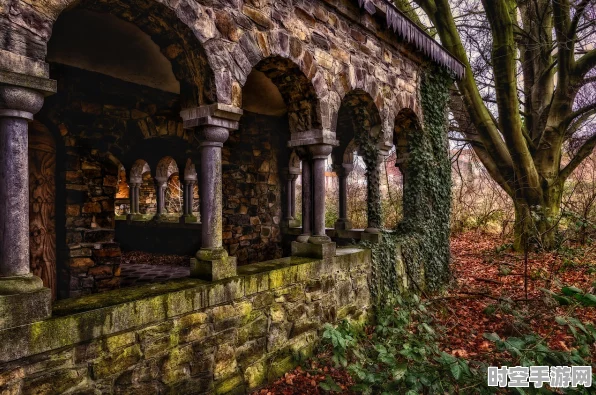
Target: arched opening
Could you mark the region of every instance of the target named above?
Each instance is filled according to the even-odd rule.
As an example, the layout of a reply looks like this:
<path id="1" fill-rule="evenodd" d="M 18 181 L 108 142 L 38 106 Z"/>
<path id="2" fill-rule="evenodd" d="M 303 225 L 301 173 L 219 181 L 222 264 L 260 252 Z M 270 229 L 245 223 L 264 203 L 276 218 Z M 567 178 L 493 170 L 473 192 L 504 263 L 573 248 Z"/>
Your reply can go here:
<path id="1" fill-rule="evenodd" d="M 150 169 L 157 169 L 157 162 L 151 155 L 146 158 L 141 148 L 150 147 L 150 152 L 159 156 L 172 155 L 178 161 L 199 146 L 191 134 L 184 130 L 179 114 L 181 108 L 212 103 L 216 95 L 213 72 L 209 68 L 205 52 L 189 27 L 179 20 L 173 10 L 154 0 L 137 0 L 130 2 L 116 0 L 102 2 L 83 0 L 64 10 L 54 24 L 48 47 L 47 61 L 50 65 L 50 78 L 58 80 L 58 93 L 47 99 L 37 118 L 48 120 L 59 133 L 65 147 L 64 157 L 58 160 L 64 164 L 65 183 L 58 188 L 65 190 L 66 203 L 57 210 L 65 213 L 64 249 L 66 278 L 61 286 L 68 288 L 60 295 L 75 296 L 112 289 L 119 286 L 121 232 L 116 232 L 116 223 L 151 219 L 157 210 L 156 179 Z M 138 212 L 131 217 L 131 185 L 139 181 Z M 140 169 L 133 169 L 138 158 L 147 159 Z M 108 164 L 110 157 L 120 164 L 115 167 Z M 93 243 L 93 251 L 85 246 Z"/>
<path id="2" fill-rule="evenodd" d="M 168 179 L 166 188 L 165 201 L 165 207 L 166 213 L 171 214 L 181 214 L 184 202 L 183 201 L 183 191 L 182 187 L 178 173 L 172 173 Z"/>
<path id="3" fill-rule="evenodd" d="M 242 91 L 242 107 L 244 112 L 238 130 L 232 131 L 222 151 L 223 161 L 223 243 L 229 254 L 236 257 L 239 265 L 279 258 L 289 253 L 289 249 L 284 249 L 282 241 L 282 229 L 287 229 L 289 217 L 293 219 L 291 211 L 292 190 L 295 184 L 291 177 L 297 176 L 300 160 L 292 157 L 287 145 L 292 133 L 301 132 L 320 127 L 320 116 L 319 105 L 313 86 L 297 65 L 282 57 L 269 57 L 257 64 L 249 75 Z M 300 204 L 295 202 L 294 207 Z"/>
<path id="4" fill-rule="evenodd" d="M 396 117 L 394 126 L 393 141 L 393 146 L 389 160 L 391 160 L 394 164 L 393 168 L 388 160 L 386 168 L 389 174 L 394 176 L 392 180 L 390 176 L 389 190 L 393 190 L 401 198 L 401 215 L 396 219 L 399 221 L 404 217 L 403 196 L 408 186 L 409 169 L 408 168 L 410 157 L 410 142 L 415 135 L 423 132 L 417 115 L 409 108 L 401 109 Z"/>
<path id="5" fill-rule="evenodd" d="M 349 229 L 363 229 L 369 227 L 369 217 L 368 202 L 374 191 L 375 199 L 380 199 L 379 193 L 375 187 L 379 186 L 381 168 L 367 168 L 360 143 L 364 142 L 368 145 L 378 145 L 380 137 L 379 128 L 381 121 L 379 111 L 371 96 L 363 90 L 354 90 L 344 96 L 337 116 L 336 135 L 340 145 L 333 150 L 334 171 L 338 178 L 338 186 L 337 197 L 339 210 L 335 228 L 340 230 Z"/>
<path id="6" fill-rule="evenodd" d="M 115 211 L 116 219 L 124 219 L 128 213 L 130 215 L 130 188 L 128 183 L 127 174 L 125 167 L 120 163 L 118 174 L 118 181 L 117 190 L 115 198 Z"/>

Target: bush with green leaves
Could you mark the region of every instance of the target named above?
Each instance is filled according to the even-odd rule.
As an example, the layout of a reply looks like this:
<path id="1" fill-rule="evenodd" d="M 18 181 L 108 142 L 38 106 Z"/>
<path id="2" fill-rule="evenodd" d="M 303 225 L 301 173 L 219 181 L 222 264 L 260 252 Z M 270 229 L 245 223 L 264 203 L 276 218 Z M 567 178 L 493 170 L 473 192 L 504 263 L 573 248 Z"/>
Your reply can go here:
<path id="1" fill-rule="evenodd" d="M 376 322 L 369 327 L 344 321 L 336 327 L 326 325 L 322 345 L 332 351 L 332 361 L 336 366 L 346 368 L 356 383 L 350 390 L 366 394 L 497 394 L 500 389 L 487 386 L 487 363 L 465 360 L 441 351 L 442 328 L 437 326 L 429 312 L 430 302 L 424 302 L 415 296 L 398 297 L 377 311 Z M 484 334 L 485 338 L 495 344 L 490 360 L 497 361 L 499 366 L 589 366 L 590 348 L 596 341 L 596 330 L 593 325 L 583 323 L 572 317 L 556 317 L 555 322 L 560 325 L 567 326 L 575 341 L 574 347 L 569 351 L 552 350 L 541 336 L 533 332 L 524 323 L 528 315 L 506 301 L 492 306 L 485 314 L 493 314 L 497 309 L 513 316 L 524 334 L 503 339 L 495 333 Z M 541 389 L 531 388 L 509 388 L 519 394 L 549 394 L 554 392 L 547 387 Z M 576 388 L 559 389 L 562 394 L 590 394 L 593 389 L 580 386 Z M 329 391 L 339 391 L 338 387 L 329 376 L 326 381 L 320 383 L 320 388 Z M 593 380 L 596 384 L 596 371 Z"/>
<path id="2" fill-rule="evenodd" d="M 426 305 L 415 295 L 411 297 L 396 297 L 393 303 L 389 303 L 378 311 L 376 321 L 371 333 L 367 334 L 362 326 L 344 321 L 336 327 L 327 324 L 323 337 L 323 343 L 333 351 L 332 361 L 339 367 L 346 367 L 357 383 L 351 390 L 367 394 L 404 394 L 411 395 L 423 393 L 443 394 L 460 392 L 464 389 L 481 388 L 483 375 L 479 374 L 480 365 L 473 367 L 466 361 L 441 351 L 438 344 L 438 335 L 433 326 L 431 315 L 427 311 Z M 323 383 L 320 388 L 330 389 L 329 383 Z"/>

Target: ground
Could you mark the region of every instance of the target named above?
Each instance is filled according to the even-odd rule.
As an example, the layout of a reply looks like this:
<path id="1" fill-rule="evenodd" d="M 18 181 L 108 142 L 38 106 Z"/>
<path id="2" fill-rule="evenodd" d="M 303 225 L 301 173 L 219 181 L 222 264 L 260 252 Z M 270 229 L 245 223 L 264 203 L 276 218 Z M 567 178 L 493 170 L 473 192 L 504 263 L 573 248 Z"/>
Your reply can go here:
<path id="1" fill-rule="evenodd" d="M 552 253 L 528 253 L 527 262 L 528 281 L 526 297 L 524 282 L 525 254 L 512 253 L 508 245 L 500 237 L 474 232 L 452 237 L 451 241 L 453 281 L 445 294 L 425 297 L 433 305 L 432 313 L 444 334 L 441 338 L 441 348 L 450 354 L 471 360 L 493 363 L 508 358 L 506 353 L 496 353 L 491 342 L 484 338 L 482 334 L 496 332 L 501 338 L 519 335 L 533 331 L 544 337 L 552 349 L 567 350 L 573 347 L 573 338 L 565 327 L 554 323 L 554 316 L 573 316 L 583 322 L 596 323 L 596 308 L 560 306 L 547 297 L 542 288 L 558 293 L 563 286 L 573 286 L 593 294 L 596 286 L 596 246 L 568 246 Z M 267 395 L 320 394 L 327 393 L 318 385 L 329 376 L 343 389 L 341 393 L 350 394 L 349 387 L 354 384 L 346 370 L 333 368 L 328 362 L 328 355 L 321 353 L 314 359 L 303 364 L 267 388 L 257 391 L 252 395 Z M 503 311 L 501 301 L 509 301 L 518 310 L 524 312 L 525 320 L 520 320 Z M 596 344 L 592 344 L 591 356 L 596 355 Z"/>

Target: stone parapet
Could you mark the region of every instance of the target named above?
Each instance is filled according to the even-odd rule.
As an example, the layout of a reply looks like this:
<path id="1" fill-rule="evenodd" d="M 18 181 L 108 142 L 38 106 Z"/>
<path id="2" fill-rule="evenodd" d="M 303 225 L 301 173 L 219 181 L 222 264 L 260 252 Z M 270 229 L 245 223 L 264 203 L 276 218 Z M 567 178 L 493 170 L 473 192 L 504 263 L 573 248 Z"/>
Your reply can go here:
<path id="1" fill-rule="evenodd" d="M 345 318 L 363 321 L 370 304 L 370 296 L 367 282 L 371 268 L 371 251 L 352 248 L 339 248 L 333 259 L 320 260 L 292 257 L 239 267 L 237 277 L 211 283 L 199 280 L 187 279 L 127 289 L 58 302 L 54 307 L 52 318 L 15 328 L 0 330 L 0 393 L 42 393 L 49 389 L 56 394 L 75 389 L 79 392 L 142 393 L 170 392 L 177 393 L 245 393 L 274 380 L 296 365 L 293 355 L 310 356 L 324 323 L 335 323 Z"/>

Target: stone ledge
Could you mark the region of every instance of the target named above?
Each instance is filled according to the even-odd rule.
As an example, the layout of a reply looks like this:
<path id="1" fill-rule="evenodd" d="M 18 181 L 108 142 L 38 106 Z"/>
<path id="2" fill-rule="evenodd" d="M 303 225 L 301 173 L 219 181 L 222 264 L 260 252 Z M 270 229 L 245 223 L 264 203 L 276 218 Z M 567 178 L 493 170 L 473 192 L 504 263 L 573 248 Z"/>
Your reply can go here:
<path id="1" fill-rule="evenodd" d="M 239 300 L 254 293 L 285 287 L 295 283 L 341 272 L 361 271 L 370 263 L 370 251 L 353 248 L 344 249 L 338 248 L 336 257 L 324 260 L 291 257 L 239 267 L 237 277 L 212 283 L 191 279 L 175 281 L 165 284 L 151 284 L 144 286 L 107 292 L 59 302 L 55 305 L 52 318 L 18 327 L 0 330 L 0 363 L 7 362 L 128 331 L 207 308 Z"/>
<path id="2" fill-rule="evenodd" d="M 32 89 L 40 92 L 47 96 L 56 93 L 57 89 L 57 81 L 45 78 L 16 73 L 10 71 L 0 70 L 0 84 L 12 85 Z"/>

